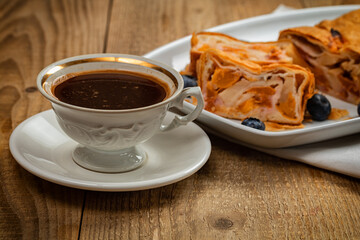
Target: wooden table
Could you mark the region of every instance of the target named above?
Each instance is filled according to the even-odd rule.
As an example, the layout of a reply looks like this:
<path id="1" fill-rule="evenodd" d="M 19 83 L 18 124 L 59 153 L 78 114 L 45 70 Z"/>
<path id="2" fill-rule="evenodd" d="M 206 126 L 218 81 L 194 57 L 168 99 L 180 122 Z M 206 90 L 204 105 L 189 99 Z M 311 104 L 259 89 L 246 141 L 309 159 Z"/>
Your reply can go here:
<path id="1" fill-rule="evenodd" d="M 35 79 L 41 69 L 54 61 L 75 55 L 106 52 L 142 55 L 162 45 L 197 31 L 228 22 L 268 13 L 274 10 L 281 2 L 277 0 L 218 0 L 214 1 L 200 0 L 80 0 L 76 1 L 62 0 L 43 1 L 39 0 L 0 0 L 0 177 L 1 181 L 0 198 L 0 239 L 7 239 L 231 239 L 360 239 L 360 180 L 296 162 L 278 158 L 235 144 L 211 135 L 212 152 L 209 160 L 201 170 L 183 181 L 156 189 L 132 192 L 121 192 L 109 193 L 78 190 L 51 183 L 34 176 L 18 165 L 9 151 L 9 138 L 13 129 L 26 118 L 50 108 L 49 102 L 36 90 Z M 285 2 L 288 6 L 299 8 L 339 4 L 351 4 L 359 1 L 331 1 L 293 0 Z"/>

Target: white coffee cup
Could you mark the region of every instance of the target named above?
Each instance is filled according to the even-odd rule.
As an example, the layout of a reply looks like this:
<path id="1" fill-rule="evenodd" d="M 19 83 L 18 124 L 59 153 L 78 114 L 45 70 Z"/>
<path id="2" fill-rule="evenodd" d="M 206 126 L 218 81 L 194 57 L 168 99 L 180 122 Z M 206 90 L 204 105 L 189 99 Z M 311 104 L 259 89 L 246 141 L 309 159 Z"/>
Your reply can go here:
<path id="1" fill-rule="evenodd" d="M 48 66 L 41 71 L 37 78 L 37 86 L 40 91 L 51 103 L 59 124 L 66 134 L 80 144 L 73 150 L 73 159 L 78 165 L 91 170 L 102 172 L 121 172 L 133 170 L 141 165 L 146 158 L 146 152 L 138 145 L 146 141 L 159 131 L 167 131 L 192 121 L 198 117 L 204 106 L 202 95 L 198 87 L 184 88 L 184 83 L 180 74 L 172 68 L 162 63 L 139 56 L 116 54 L 92 54 L 63 59 Z M 102 71 L 104 70 L 128 71 L 153 76 L 167 85 L 170 90 L 168 96 L 161 102 L 144 107 L 121 110 L 94 109 L 77 106 L 60 101 L 53 93 L 53 89 L 59 80 L 65 76 L 83 72 Z M 185 98 L 192 96 L 196 98 L 197 105 L 193 112 L 184 116 L 176 115 L 170 124 L 164 125 L 163 120 L 169 108 L 174 107 L 181 109 Z"/>

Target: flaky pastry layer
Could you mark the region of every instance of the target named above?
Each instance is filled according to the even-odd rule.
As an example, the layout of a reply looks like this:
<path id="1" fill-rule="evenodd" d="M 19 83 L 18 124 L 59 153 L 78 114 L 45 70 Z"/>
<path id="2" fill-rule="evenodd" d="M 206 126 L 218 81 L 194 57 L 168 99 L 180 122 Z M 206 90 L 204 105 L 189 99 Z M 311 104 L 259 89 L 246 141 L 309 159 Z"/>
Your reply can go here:
<path id="1" fill-rule="evenodd" d="M 325 20 L 314 26 L 306 26 L 287 29 L 280 32 L 279 40 L 287 39 L 292 41 L 302 56 L 306 63 L 299 63 L 300 65 L 309 67 L 315 76 L 316 82 L 316 87 L 323 92 L 348 102 L 355 104 L 360 104 L 360 9 L 343 15 L 333 20 Z"/>
<path id="2" fill-rule="evenodd" d="M 197 63 L 197 73 L 198 83 L 202 90 L 205 102 L 205 109 L 221 116 L 229 118 L 242 120 L 249 117 L 254 117 L 266 122 L 266 121 L 284 124 L 301 124 L 304 118 L 305 109 L 307 100 L 314 94 L 314 78 L 312 73 L 308 70 L 297 65 L 285 63 L 276 63 L 263 65 L 247 60 L 242 60 L 228 53 L 214 49 L 209 49 L 202 53 Z"/>

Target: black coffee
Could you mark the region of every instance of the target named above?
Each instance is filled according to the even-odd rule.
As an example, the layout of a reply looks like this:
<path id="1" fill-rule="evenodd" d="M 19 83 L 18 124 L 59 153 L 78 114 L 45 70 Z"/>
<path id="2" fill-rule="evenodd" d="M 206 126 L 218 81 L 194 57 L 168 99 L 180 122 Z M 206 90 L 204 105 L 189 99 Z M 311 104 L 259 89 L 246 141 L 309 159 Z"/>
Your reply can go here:
<path id="1" fill-rule="evenodd" d="M 54 86 L 53 93 L 60 101 L 77 106 L 96 109 L 101 109 L 116 110 L 138 108 L 155 104 L 164 100 L 167 95 L 167 86 L 161 83 L 157 78 L 146 75 L 121 71 L 111 71 L 107 72 L 95 72 L 85 73 L 68 79 Z"/>

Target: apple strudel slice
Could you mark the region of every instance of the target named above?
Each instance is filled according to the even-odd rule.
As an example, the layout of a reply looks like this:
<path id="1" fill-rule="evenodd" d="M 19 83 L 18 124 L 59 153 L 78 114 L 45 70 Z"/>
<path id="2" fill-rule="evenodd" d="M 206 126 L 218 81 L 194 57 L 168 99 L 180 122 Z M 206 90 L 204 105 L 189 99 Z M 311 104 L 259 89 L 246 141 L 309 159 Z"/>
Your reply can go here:
<path id="1" fill-rule="evenodd" d="M 298 65 L 283 63 L 276 63 L 265 65 L 261 65 L 257 63 L 246 60 L 242 60 L 231 54 L 214 49 L 209 49 L 202 53 L 197 63 L 197 73 L 198 83 L 201 89 L 205 102 L 205 109 L 223 117 L 242 120 L 249 117 L 257 118 L 265 122 L 271 122 L 283 124 L 296 125 L 301 124 L 304 118 L 304 114 L 307 100 L 313 95 L 314 89 L 314 78 L 312 73 L 308 70 Z"/>
<path id="2" fill-rule="evenodd" d="M 304 66 L 308 66 L 315 75 L 316 83 L 316 88 L 323 92 L 348 102 L 355 104 L 360 104 L 360 9 L 343 15 L 333 20 L 325 20 L 314 26 L 306 26 L 287 29 L 280 32 L 279 39 L 290 39 L 295 45 L 306 62 Z"/>

